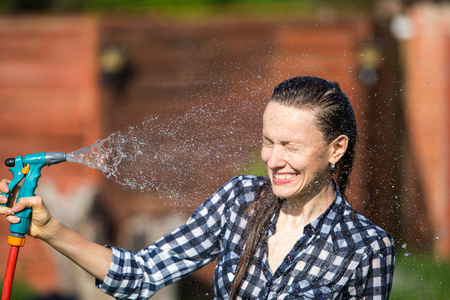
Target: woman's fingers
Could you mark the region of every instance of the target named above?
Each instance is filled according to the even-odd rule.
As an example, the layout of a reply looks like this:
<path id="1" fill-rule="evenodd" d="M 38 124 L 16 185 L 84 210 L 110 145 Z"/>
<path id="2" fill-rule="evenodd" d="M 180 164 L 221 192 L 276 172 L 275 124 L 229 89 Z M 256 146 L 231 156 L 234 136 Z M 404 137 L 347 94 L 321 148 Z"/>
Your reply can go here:
<path id="1" fill-rule="evenodd" d="M 3 204 L 1 205 L 7 204 L 8 200 L 6 196 L 0 195 L 0 204 Z"/>
<path id="2" fill-rule="evenodd" d="M 20 222 L 20 217 L 14 216 L 14 213 L 17 213 L 21 211 L 26 208 L 31 208 L 35 203 L 39 203 L 39 199 L 32 199 L 35 198 L 40 198 L 38 197 L 26 197 L 28 198 L 23 198 L 21 199 L 11 207 L 5 206 L 7 207 L 1 207 L 0 210 L 0 214 L 7 215 L 6 220 L 11 223 L 16 223 Z M 2 199 L 2 204 L 5 200 L 6 199 Z"/>
<path id="3" fill-rule="evenodd" d="M 19 217 L 12 215 L 8 215 L 6 218 L 6 219 L 8 222 L 13 224 L 21 222 L 20 221 L 20 217 Z"/>
<path id="4" fill-rule="evenodd" d="M 4 179 L 3 178 L 0 182 L 0 191 L 6 194 L 9 193 L 9 189 L 8 185 L 10 182 L 10 180 Z"/>
<path id="5" fill-rule="evenodd" d="M 11 208 L 7 206 L 8 202 L 8 198 L 4 195 L 0 195 L 0 204 L 3 206 L 0 206 L 0 215 L 8 215 L 12 214 L 12 212 Z M 9 191 L 8 183 L 11 181 L 4 179 L 0 181 L 0 191 L 8 195 Z"/>
<path id="6" fill-rule="evenodd" d="M 2 195 L 0 195 L 0 204 L 8 204 L 5 206 L 0 206 L 0 215 L 6 215 L 6 220 L 10 223 L 19 223 L 21 219 L 13 214 L 23 211 L 25 208 L 32 209 L 32 213 L 28 233 L 31 236 L 37 237 L 46 236 L 46 233 L 51 229 L 48 225 L 52 218 L 51 214 L 45 205 L 41 197 L 37 196 L 27 197 L 22 197 L 16 201 L 18 192 L 21 187 L 17 185 L 11 192 L 8 186 L 9 180 L 5 179 L 0 181 L 0 191 L 6 193 L 10 192 L 9 199 Z"/>
<path id="7" fill-rule="evenodd" d="M 4 179 L 0 181 L 0 191 L 6 194 L 10 193 L 8 200 L 5 196 L 1 195 L 0 198 L 0 202 L 2 205 L 5 204 L 10 207 L 12 206 L 15 201 L 17 197 L 17 195 L 20 189 L 20 185 L 16 185 L 12 191 L 10 189 L 8 185 L 11 181 L 6 179 Z M 6 198 L 6 203 L 5 201 Z"/>
<path id="8" fill-rule="evenodd" d="M 32 209 L 32 215 L 28 232 L 29 236 L 38 237 L 46 236 L 48 229 L 49 231 L 48 225 L 52 217 L 50 212 L 45 205 L 41 197 L 37 196 L 31 197 L 24 197 L 18 200 L 16 204 L 11 208 L 14 213 L 21 211 L 26 208 Z"/>
<path id="9" fill-rule="evenodd" d="M 26 208 L 30 208 L 34 210 L 32 212 L 42 210 L 43 202 L 40 196 L 33 196 L 31 197 L 24 197 L 19 199 L 11 208 L 13 213 L 16 213 L 21 211 Z"/>

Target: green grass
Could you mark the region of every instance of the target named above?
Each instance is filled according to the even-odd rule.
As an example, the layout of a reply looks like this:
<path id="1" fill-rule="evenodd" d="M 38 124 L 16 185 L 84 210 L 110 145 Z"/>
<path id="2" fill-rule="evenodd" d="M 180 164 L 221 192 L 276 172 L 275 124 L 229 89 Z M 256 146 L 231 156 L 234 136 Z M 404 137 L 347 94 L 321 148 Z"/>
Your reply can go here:
<path id="1" fill-rule="evenodd" d="M 20 280 L 14 279 L 11 294 L 11 299 L 18 300 L 26 300 L 35 299 L 36 294 L 31 287 L 27 284 Z M 3 279 L 0 284 L 2 288 L 3 286 Z"/>
<path id="2" fill-rule="evenodd" d="M 400 253 L 396 255 L 396 266 L 392 291 L 390 299 L 398 300 L 405 299 L 419 299 L 423 300 L 432 299 L 450 299 L 450 261 L 440 261 L 437 257 L 430 254 L 416 254 Z"/>

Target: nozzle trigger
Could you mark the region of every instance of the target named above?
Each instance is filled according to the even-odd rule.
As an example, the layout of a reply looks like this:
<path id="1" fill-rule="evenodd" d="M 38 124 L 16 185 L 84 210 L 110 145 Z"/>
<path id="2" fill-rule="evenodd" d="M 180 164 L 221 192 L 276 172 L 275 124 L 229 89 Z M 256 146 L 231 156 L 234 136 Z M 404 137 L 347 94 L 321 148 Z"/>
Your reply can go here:
<path id="1" fill-rule="evenodd" d="M 30 168 L 30 164 L 28 164 L 22 168 L 22 173 L 25 175 L 29 173 Z"/>
<path id="2" fill-rule="evenodd" d="M 5 164 L 6 165 L 12 167 L 12 168 L 8 170 L 13 173 L 13 177 L 12 181 L 8 184 L 9 189 L 8 193 L 1 192 L 1 195 L 6 196 L 4 197 L 9 198 L 10 195 L 13 190 L 19 182 L 23 179 L 25 175 L 23 172 L 26 171 L 24 166 L 22 162 L 22 156 L 17 156 L 19 157 L 6 159 Z M 6 206 L 6 204 L 1 204 L 1 206 Z"/>

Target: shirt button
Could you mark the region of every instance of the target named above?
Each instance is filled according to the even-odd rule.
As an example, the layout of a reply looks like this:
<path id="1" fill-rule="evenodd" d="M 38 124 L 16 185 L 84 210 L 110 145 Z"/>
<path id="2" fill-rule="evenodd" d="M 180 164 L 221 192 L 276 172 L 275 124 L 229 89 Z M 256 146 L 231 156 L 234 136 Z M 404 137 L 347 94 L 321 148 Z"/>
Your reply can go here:
<path id="1" fill-rule="evenodd" d="M 268 287 L 270 286 L 270 282 L 269 281 L 265 283 L 265 286 Z"/>
<path id="2" fill-rule="evenodd" d="M 306 234 L 309 234 L 307 235 L 311 234 L 311 230 L 312 232 L 311 228 L 306 228 Z"/>
<path id="3" fill-rule="evenodd" d="M 288 262 L 291 262 L 293 259 L 293 255 L 289 254 L 286 258 L 287 263 Z"/>
<path id="4" fill-rule="evenodd" d="M 297 286 L 298 287 L 295 287 L 294 291 L 296 292 L 300 292 L 301 288 Z"/>

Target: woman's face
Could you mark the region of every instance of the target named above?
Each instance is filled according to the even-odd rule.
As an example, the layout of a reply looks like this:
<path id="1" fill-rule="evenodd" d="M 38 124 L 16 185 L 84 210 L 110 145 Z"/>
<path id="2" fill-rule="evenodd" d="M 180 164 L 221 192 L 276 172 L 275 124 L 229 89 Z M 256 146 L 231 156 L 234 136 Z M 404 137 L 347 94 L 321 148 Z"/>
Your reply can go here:
<path id="1" fill-rule="evenodd" d="M 261 153 L 262 159 L 266 165 L 275 195 L 281 198 L 288 199 L 293 199 L 308 195 L 313 195 L 325 185 L 330 183 L 330 162 L 333 162 L 333 145 L 324 143 L 323 134 L 316 126 L 315 117 L 312 112 L 304 109 L 300 109 L 283 105 L 270 101 L 264 113 L 263 120 L 263 145 Z"/>

